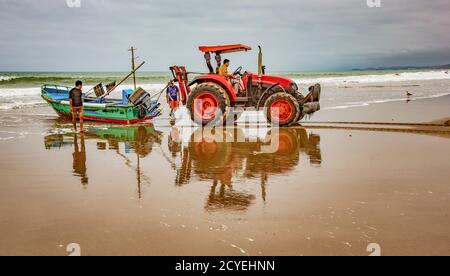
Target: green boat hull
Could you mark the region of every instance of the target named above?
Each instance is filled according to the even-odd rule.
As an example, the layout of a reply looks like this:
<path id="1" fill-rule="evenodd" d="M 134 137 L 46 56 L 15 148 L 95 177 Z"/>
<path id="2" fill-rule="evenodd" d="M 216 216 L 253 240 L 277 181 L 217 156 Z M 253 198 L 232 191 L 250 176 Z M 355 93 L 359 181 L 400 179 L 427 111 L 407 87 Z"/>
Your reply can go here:
<path id="1" fill-rule="evenodd" d="M 116 103 L 107 103 L 102 104 L 92 103 L 84 103 L 83 109 L 84 115 L 84 120 L 123 124 L 132 124 L 153 119 L 154 117 L 144 112 L 138 107 L 130 104 L 126 105 Z M 48 86 L 43 86 L 41 93 L 42 98 L 52 107 L 59 116 L 68 119 L 72 119 L 72 114 L 70 110 L 70 105 L 68 101 L 55 99 L 55 95 L 59 94 L 64 96 L 67 93 L 50 93 L 46 87 Z"/>

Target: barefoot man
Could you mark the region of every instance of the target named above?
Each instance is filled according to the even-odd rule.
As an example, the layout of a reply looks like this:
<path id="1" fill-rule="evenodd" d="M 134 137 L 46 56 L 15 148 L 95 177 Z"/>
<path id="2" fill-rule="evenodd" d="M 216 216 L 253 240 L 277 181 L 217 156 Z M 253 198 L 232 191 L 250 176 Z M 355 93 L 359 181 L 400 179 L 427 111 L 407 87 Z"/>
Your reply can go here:
<path id="1" fill-rule="evenodd" d="M 80 121 L 80 132 L 84 132 L 83 125 L 83 121 L 84 117 L 83 110 L 82 89 L 82 82 L 78 80 L 75 84 L 75 87 L 70 91 L 69 95 L 70 103 L 70 107 L 72 115 L 72 119 L 75 132 L 77 131 L 76 120 L 78 114 Z"/>
<path id="2" fill-rule="evenodd" d="M 166 95 L 167 103 L 168 103 L 171 110 L 169 117 L 170 116 L 172 119 L 174 115 L 174 112 L 178 109 L 179 105 L 179 101 L 180 95 L 178 87 L 174 84 L 174 81 L 170 81 L 166 91 Z"/>

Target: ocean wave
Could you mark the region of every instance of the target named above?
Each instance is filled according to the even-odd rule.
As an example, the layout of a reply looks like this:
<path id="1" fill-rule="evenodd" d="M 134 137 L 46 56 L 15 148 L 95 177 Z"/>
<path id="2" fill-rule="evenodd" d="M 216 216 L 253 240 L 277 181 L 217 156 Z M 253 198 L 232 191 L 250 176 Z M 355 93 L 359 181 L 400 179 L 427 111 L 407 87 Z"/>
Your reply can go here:
<path id="1" fill-rule="evenodd" d="M 0 76 L 0 83 L 6 81 L 14 80 L 15 79 L 19 77 L 16 76 Z"/>
<path id="2" fill-rule="evenodd" d="M 0 99 L 3 98 L 9 98 L 24 97 L 35 96 L 39 96 L 41 91 L 40 88 L 23 88 L 19 89 L 0 89 Z"/>
<path id="3" fill-rule="evenodd" d="M 53 84 L 65 82 L 73 82 L 81 78 L 77 77 L 63 76 L 15 76 L 13 77 L 0 77 L 0 83 L 4 85 L 13 84 L 20 84 L 24 85 L 29 84 L 40 84 L 49 83 Z M 87 78 L 87 80 L 95 80 L 98 78 Z"/>
<path id="4" fill-rule="evenodd" d="M 20 108 L 38 106 L 46 103 L 41 97 L 41 88 L 0 88 L 0 110 L 18 109 Z M 144 84 L 140 86 L 151 94 L 154 95 L 160 92 L 165 86 L 165 84 Z M 121 85 L 109 96 L 112 98 L 121 99 L 121 90 L 130 88 L 130 85 Z M 82 89 L 85 93 L 89 91 L 93 86 L 86 86 Z"/>
<path id="5" fill-rule="evenodd" d="M 351 76 L 330 77 L 308 78 L 297 78 L 293 80 L 299 83 L 316 83 L 336 85 L 352 85 L 356 84 L 377 83 L 397 82 L 412 81 L 442 80 L 450 80 L 450 73 L 447 71 L 425 71 L 423 72 L 406 72 L 395 74 L 386 74 Z"/>
<path id="6" fill-rule="evenodd" d="M 0 88 L 0 98 L 12 98 L 23 97 L 36 96 L 40 96 L 41 92 L 41 88 Z M 144 84 L 139 86 L 146 90 L 152 94 L 161 91 L 165 86 L 165 84 Z M 120 85 L 113 94 L 120 96 L 123 89 L 128 89 L 131 87 L 128 85 Z M 84 92 L 87 92 L 92 89 L 92 86 L 84 86 L 83 89 Z"/>
<path id="7" fill-rule="evenodd" d="M 37 101 L 24 102 L 20 102 L 16 101 L 16 102 L 5 103 L 1 103 L 0 106 L 0 110 L 4 110 L 19 109 L 25 108 L 40 107 L 48 105 L 42 100 L 35 100 Z"/>
<path id="8" fill-rule="evenodd" d="M 15 87 L 23 87 L 23 88 L 35 86 L 39 86 L 43 84 L 49 84 L 72 85 L 78 80 L 82 80 L 86 84 L 94 85 L 100 83 L 107 84 L 122 79 L 124 75 L 118 74 L 97 74 L 99 75 L 91 74 L 62 74 L 40 74 L 38 73 L 34 75 L 30 74 L 13 76 L 0 76 L 0 85 Z M 167 74 L 161 74 L 152 74 L 148 75 L 142 74 L 138 74 L 138 81 L 141 83 L 166 83 L 171 77 Z M 129 79 L 125 82 L 129 84 L 133 81 Z"/>

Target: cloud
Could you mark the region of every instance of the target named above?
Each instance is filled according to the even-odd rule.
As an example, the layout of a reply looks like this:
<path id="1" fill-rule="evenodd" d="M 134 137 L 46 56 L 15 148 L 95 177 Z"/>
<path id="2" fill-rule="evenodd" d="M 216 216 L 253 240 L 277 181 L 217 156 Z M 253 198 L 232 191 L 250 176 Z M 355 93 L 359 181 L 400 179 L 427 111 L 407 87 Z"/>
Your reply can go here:
<path id="1" fill-rule="evenodd" d="M 382 8 L 368 8 L 365 0 L 323 0 L 307 1 L 285 0 L 234 0 L 222 1 L 200 0 L 179 1 L 171 0 L 81 0 L 81 8 L 68 8 L 65 0 L 0 0 L 0 71 L 26 70 L 105 71 L 127 70 L 129 63 L 128 48 L 132 45 L 138 48 L 138 55 L 149 62 L 145 70 L 166 70 L 172 64 L 183 64 L 194 70 L 204 69 L 202 56 L 197 50 L 198 45 L 206 44 L 245 43 L 252 46 L 263 45 L 265 53 L 265 62 L 270 70 L 330 70 L 360 67 L 450 63 L 448 51 L 450 19 L 448 15 L 450 4 L 447 0 L 382 0 Z M 250 69 L 256 68 L 256 56 L 256 52 L 229 55 L 235 64 L 241 64 Z"/>

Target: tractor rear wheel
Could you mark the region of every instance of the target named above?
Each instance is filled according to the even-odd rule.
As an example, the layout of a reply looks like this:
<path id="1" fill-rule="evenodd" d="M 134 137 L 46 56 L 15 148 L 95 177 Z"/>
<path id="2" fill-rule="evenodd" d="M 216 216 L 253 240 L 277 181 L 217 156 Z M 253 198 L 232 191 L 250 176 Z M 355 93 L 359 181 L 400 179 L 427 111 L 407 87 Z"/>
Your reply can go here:
<path id="1" fill-rule="evenodd" d="M 205 125 L 214 126 L 224 123 L 228 115 L 230 107 L 230 100 L 225 90 L 220 86 L 214 83 L 206 82 L 197 85 L 190 94 L 187 103 L 187 107 L 190 112 L 192 120 L 198 124 L 205 126 Z"/>
<path id="2" fill-rule="evenodd" d="M 299 104 L 295 97 L 285 92 L 280 92 L 272 95 L 266 100 L 265 105 L 265 109 L 267 120 L 271 123 L 275 125 L 284 126 L 288 126 L 292 124 L 297 122 L 300 118 L 301 114 L 301 109 Z"/>

